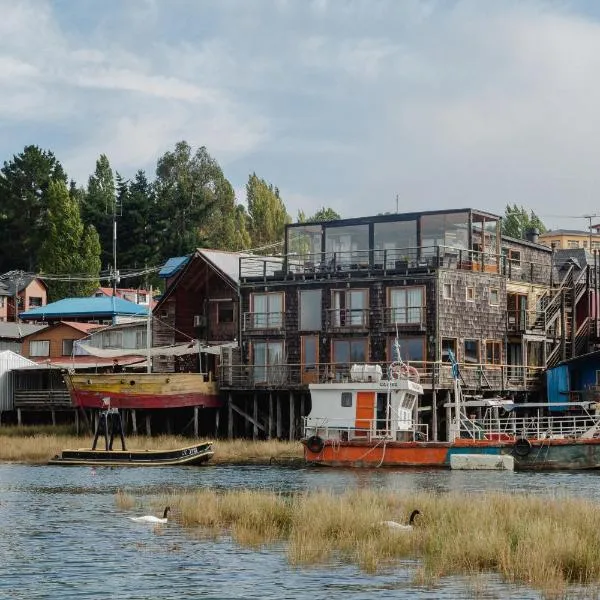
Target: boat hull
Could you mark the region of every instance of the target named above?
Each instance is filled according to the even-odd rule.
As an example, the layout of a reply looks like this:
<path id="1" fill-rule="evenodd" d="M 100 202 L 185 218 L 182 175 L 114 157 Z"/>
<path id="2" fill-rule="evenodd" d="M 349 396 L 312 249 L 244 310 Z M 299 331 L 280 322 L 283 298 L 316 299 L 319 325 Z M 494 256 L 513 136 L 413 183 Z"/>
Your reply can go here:
<path id="1" fill-rule="evenodd" d="M 218 408 L 223 405 L 216 382 L 205 382 L 202 374 L 188 373 L 144 373 L 138 374 L 120 373 L 118 374 L 66 374 L 64 378 L 74 405 L 85 408 L 104 408 L 104 398 L 110 398 L 110 406 L 114 408 L 135 409 L 156 409 L 198 406 L 209 408 Z"/>
<path id="2" fill-rule="evenodd" d="M 526 471 L 571 470 L 596 469 L 600 468 L 600 439 L 580 439 L 578 440 L 530 440 L 530 450 L 524 456 L 521 449 L 517 450 L 513 441 L 471 440 L 458 440 L 454 443 L 444 442 L 409 442 L 379 441 L 375 443 L 363 441 L 325 441 L 322 450 L 315 452 L 305 446 L 305 458 L 309 463 L 337 467 L 415 467 L 450 468 L 450 457 L 454 454 L 512 455 L 515 461 L 515 470 Z"/>
<path id="3" fill-rule="evenodd" d="M 88 449 L 64 450 L 48 462 L 52 465 L 77 466 L 158 466 L 191 465 L 204 464 L 214 455 L 211 442 L 205 443 L 172 450 L 156 451 L 135 450 L 131 451 L 115 450 L 94 450 Z"/>

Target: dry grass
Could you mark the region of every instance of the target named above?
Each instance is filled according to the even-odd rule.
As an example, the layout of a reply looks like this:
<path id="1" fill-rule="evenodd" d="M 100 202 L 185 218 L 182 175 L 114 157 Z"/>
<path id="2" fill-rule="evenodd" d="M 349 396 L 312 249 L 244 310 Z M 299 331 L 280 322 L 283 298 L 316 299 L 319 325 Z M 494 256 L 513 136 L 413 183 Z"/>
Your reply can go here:
<path id="1" fill-rule="evenodd" d="M 417 494 L 409 496 L 360 490 L 339 495 L 326 492 L 315 492 L 290 495 L 248 490 L 219 492 L 208 490 L 168 495 L 157 499 L 157 506 L 168 504 L 174 508 L 174 517 L 184 526 L 201 528 L 212 536 L 229 531 L 238 543 L 254 547 L 285 540 L 290 564 L 307 565 L 340 560 L 357 565 L 369 573 L 400 559 L 417 558 L 423 562 L 418 577 L 423 581 L 434 581 L 443 576 L 460 574 L 470 576 L 480 573 L 497 572 L 508 582 L 520 583 L 539 588 L 549 598 L 564 597 L 568 585 L 587 585 L 600 583 L 600 508 L 588 501 L 577 499 L 558 499 L 502 494 Z M 391 520 L 403 522 L 415 506 L 423 512 L 413 532 L 400 532 L 377 525 L 378 521 Z"/>
<path id="2" fill-rule="evenodd" d="M 46 463 L 63 449 L 90 448 L 93 439 L 90 435 L 80 436 L 73 435 L 69 427 L 53 427 L 49 426 L 33 427 L 0 426 L 0 462 Z M 256 462 L 266 464 L 279 461 L 302 460 L 303 454 L 302 445 L 298 442 L 262 441 L 256 442 L 245 440 L 218 440 L 212 445 L 215 453 L 210 462 L 216 464 Z M 164 435 L 155 437 L 137 436 L 129 436 L 126 441 L 128 449 L 145 449 L 152 450 L 171 449 L 192 445 L 197 441 L 189 437 Z M 116 437 L 113 448 L 120 449 L 120 441 Z M 99 439 L 100 448 L 104 440 Z"/>

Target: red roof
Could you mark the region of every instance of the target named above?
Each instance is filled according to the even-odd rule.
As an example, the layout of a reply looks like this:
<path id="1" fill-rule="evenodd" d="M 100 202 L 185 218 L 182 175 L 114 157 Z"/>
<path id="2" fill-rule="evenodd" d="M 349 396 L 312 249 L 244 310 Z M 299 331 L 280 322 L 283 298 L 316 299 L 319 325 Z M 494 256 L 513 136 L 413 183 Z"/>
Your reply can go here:
<path id="1" fill-rule="evenodd" d="M 60 321 L 60 323 L 68 326 L 81 332 L 86 334 L 93 330 L 108 327 L 105 325 L 90 323 L 78 322 L 64 321 Z"/>

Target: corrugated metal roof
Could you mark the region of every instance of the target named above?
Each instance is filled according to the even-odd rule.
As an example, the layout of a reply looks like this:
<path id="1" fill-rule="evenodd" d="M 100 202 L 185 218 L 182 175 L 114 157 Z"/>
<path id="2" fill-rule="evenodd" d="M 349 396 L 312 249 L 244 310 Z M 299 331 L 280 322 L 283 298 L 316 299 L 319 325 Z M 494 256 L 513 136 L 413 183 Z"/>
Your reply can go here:
<path id="1" fill-rule="evenodd" d="M 68 298 L 40 307 L 21 313 L 20 316 L 23 319 L 31 319 L 58 318 L 62 317 L 67 320 L 70 317 L 88 317 L 101 316 L 112 317 L 116 315 L 137 315 L 144 316 L 148 314 L 148 309 L 144 307 L 117 297 L 104 297 L 72 298 Z"/>
<path id="2" fill-rule="evenodd" d="M 0 339 L 15 339 L 19 340 L 46 327 L 45 325 L 9 322 L 0 322 Z"/>
<path id="3" fill-rule="evenodd" d="M 237 284 L 240 278 L 239 267 L 239 259 L 242 257 L 254 256 L 247 253 L 223 251 L 222 250 L 204 249 L 202 248 L 197 250 L 202 256 L 230 278 Z"/>
<path id="4" fill-rule="evenodd" d="M 172 277 L 175 274 L 187 263 L 190 257 L 188 256 L 181 257 L 175 257 L 169 258 L 163 266 L 158 273 L 159 277 L 166 278 Z"/>

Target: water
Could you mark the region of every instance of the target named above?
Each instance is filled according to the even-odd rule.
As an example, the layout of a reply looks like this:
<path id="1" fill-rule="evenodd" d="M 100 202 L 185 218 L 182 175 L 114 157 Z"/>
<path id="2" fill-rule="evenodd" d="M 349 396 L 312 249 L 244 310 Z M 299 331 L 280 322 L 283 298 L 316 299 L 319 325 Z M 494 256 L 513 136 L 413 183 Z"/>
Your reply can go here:
<path id="1" fill-rule="evenodd" d="M 406 491 L 499 491 L 573 495 L 600 500 L 599 478 L 595 473 L 528 473 L 445 471 L 340 470 L 312 468 L 293 469 L 276 466 L 222 466 L 127 469 L 0 465 L 0 598 L 103 598 L 134 599 L 175 598 L 325 598 L 350 600 L 409 597 L 418 600 L 441 598 L 539 598 L 534 591 L 504 584 L 495 576 L 476 581 L 454 577 L 442 580 L 435 588 L 414 585 L 415 563 L 408 561 L 377 575 L 366 575 L 355 567 L 343 565 L 297 569 L 289 567 L 281 546 L 258 551 L 239 547 L 227 538 L 216 540 L 198 539 L 172 521 L 159 529 L 132 522 L 126 517 L 140 512 L 118 509 L 113 495 L 120 489 L 149 498 L 167 488 L 191 489 L 203 486 L 214 488 L 255 488 L 286 491 L 316 489 L 342 490 L 364 488 Z"/>

